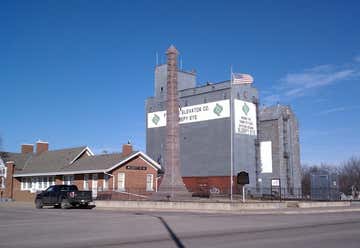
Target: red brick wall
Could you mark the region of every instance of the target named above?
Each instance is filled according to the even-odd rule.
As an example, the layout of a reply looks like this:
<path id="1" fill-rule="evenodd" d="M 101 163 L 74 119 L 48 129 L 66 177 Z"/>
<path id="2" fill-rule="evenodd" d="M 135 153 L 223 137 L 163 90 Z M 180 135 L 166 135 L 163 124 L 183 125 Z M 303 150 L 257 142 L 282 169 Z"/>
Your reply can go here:
<path id="1" fill-rule="evenodd" d="M 230 191 L 230 177 L 228 176 L 211 176 L 209 177 L 183 177 L 183 180 L 188 190 L 192 192 L 197 193 L 207 191 L 218 192 L 221 194 L 228 194 Z M 234 186 L 233 188 L 235 194 L 238 190 L 236 186 L 236 177 L 234 177 Z"/>
<path id="2" fill-rule="evenodd" d="M 134 158 L 119 168 L 117 168 L 109 173 L 115 176 L 111 177 L 109 181 L 109 187 L 112 187 L 113 180 L 115 180 L 115 190 L 119 189 L 118 188 L 117 182 L 118 178 L 118 173 L 121 172 L 125 173 L 125 189 L 128 190 L 133 190 L 135 191 L 140 190 L 145 191 L 146 189 L 146 178 L 147 174 L 152 174 L 153 176 L 153 181 L 154 189 L 155 191 L 156 182 L 157 170 L 152 167 L 149 163 L 144 160 L 139 156 L 135 158 Z M 126 166 L 142 166 L 146 167 L 146 170 L 132 170 L 126 169 Z"/>
<path id="3" fill-rule="evenodd" d="M 55 176 L 55 184 L 58 185 L 59 185 L 63 183 L 63 176 L 59 175 Z"/>
<path id="4" fill-rule="evenodd" d="M 82 174 L 78 174 L 74 175 L 74 182 L 73 184 L 77 186 L 79 190 L 83 190 L 83 185 L 84 175 Z"/>
<path id="5" fill-rule="evenodd" d="M 14 178 L 14 187 L 13 196 L 14 200 L 19 201 L 34 201 L 35 197 L 35 193 L 32 193 L 28 190 L 21 190 L 21 178 Z"/>
<path id="6" fill-rule="evenodd" d="M 104 191 L 105 192 L 98 192 L 98 198 L 106 200 L 106 199 L 119 200 L 140 200 L 146 198 L 135 196 L 138 195 L 145 196 L 149 196 L 153 193 L 150 191 L 146 191 L 146 182 L 147 174 L 153 174 L 153 192 L 157 191 L 156 190 L 157 170 L 154 168 L 147 162 L 138 156 L 129 161 L 121 167 L 117 168 L 110 172 L 113 176 L 109 178 L 109 190 L 113 189 L 113 182 L 115 182 L 114 187 L 116 192 L 118 189 L 118 173 L 125 173 L 125 193 Z M 136 170 L 126 169 L 126 166 L 141 166 L 146 167 L 146 170 Z M 130 193 L 132 194 L 125 194 Z"/>

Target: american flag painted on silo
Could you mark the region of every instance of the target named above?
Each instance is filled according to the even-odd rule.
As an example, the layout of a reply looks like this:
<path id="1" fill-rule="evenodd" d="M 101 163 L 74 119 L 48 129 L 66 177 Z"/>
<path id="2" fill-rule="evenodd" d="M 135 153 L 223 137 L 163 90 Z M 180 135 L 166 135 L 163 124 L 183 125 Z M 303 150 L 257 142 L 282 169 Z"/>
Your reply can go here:
<path id="1" fill-rule="evenodd" d="M 232 80 L 233 84 L 249 84 L 253 83 L 254 80 L 252 76 L 248 74 L 234 73 L 232 75 Z"/>

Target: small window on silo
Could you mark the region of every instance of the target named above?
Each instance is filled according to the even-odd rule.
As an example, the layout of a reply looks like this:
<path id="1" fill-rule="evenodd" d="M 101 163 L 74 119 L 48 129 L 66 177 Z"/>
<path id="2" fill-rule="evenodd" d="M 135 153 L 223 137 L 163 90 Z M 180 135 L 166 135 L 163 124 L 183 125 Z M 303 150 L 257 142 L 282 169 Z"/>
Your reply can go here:
<path id="1" fill-rule="evenodd" d="M 160 91 L 163 92 L 163 87 L 162 88 L 161 86 Z"/>

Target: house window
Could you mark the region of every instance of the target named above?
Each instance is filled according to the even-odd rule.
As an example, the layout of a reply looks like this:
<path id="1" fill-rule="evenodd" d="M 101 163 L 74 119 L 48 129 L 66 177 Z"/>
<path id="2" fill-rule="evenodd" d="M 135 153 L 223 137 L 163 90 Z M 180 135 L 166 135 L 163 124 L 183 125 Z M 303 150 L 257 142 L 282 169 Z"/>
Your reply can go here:
<path id="1" fill-rule="evenodd" d="M 34 183 L 33 181 L 34 184 L 32 185 L 35 185 L 35 190 L 41 189 L 40 188 L 40 180 L 37 176 L 35 179 L 34 177 Z"/>
<path id="2" fill-rule="evenodd" d="M 5 178 L 1 176 L 0 177 L 0 188 L 5 188 Z"/>
<path id="3" fill-rule="evenodd" d="M 51 185 L 52 177 L 47 177 L 47 187 L 46 188 L 50 187 L 52 184 Z"/>
<path id="4" fill-rule="evenodd" d="M 21 178 L 21 180 L 20 189 L 23 190 L 25 189 L 25 178 Z"/>
<path id="5" fill-rule="evenodd" d="M 33 179 L 29 177 L 27 178 L 28 177 L 23 177 L 22 180 L 21 185 L 21 189 L 24 190 L 30 190 L 32 186 L 31 179 Z"/>
<path id="6" fill-rule="evenodd" d="M 63 184 L 66 185 L 70 185 L 74 184 L 74 175 L 64 175 L 63 178 Z"/>
<path id="7" fill-rule="evenodd" d="M 89 175 L 88 174 L 84 174 L 84 179 L 83 186 L 84 190 L 88 190 L 89 188 Z"/>
<path id="8" fill-rule="evenodd" d="M 44 189 L 43 187 L 44 190 L 48 188 L 50 185 L 49 181 L 49 177 L 45 177 L 42 179 L 44 179 L 43 183 L 44 181 Z"/>
<path id="9" fill-rule="evenodd" d="M 42 178 L 39 178 L 40 185 L 40 189 L 42 190 L 46 188 L 46 181 L 45 177 L 40 177 Z"/>
<path id="10" fill-rule="evenodd" d="M 153 174 L 147 174 L 146 181 L 146 191 L 153 191 Z"/>
<path id="11" fill-rule="evenodd" d="M 118 190 L 121 191 L 125 191 L 125 173 L 118 173 Z"/>
<path id="12" fill-rule="evenodd" d="M 51 176 L 53 177 L 50 177 L 50 185 L 55 185 L 56 184 L 55 181 L 55 176 Z"/>
<path id="13" fill-rule="evenodd" d="M 27 188 L 25 189 L 30 189 L 28 190 L 32 189 L 33 185 L 33 179 L 31 178 L 27 178 L 27 183 L 26 181 L 27 185 Z"/>
<path id="14" fill-rule="evenodd" d="M 109 180 L 110 176 L 106 174 L 104 174 L 104 179 L 103 188 L 104 190 L 108 190 L 109 186 Z"/>
<path id="15" fill-rule="evenodd" d="M 30 190 L 35 191 L 40 190 L 44 190 L 51 186 L 51 185 L 55 185 L 55 178 L 54 176 L 51 176 L 47 177 L 25 177 L 21 178 L 21 186 L 20 184 L 21 190 Z"/>

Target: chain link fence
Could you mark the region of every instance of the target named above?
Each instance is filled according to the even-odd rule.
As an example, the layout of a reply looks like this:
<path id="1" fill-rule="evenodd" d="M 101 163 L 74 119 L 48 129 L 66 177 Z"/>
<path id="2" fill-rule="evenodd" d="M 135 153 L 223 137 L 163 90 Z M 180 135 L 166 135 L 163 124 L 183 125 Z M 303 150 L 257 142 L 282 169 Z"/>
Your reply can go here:
<path id="1" fill-rule="evenodd" d="M 97 200 L 148 200 L 154 191 L 147 191 L 146 189 L 142 188 L 128 188 L 130 189 L 118 190 L 112 190 L 112 189 L 97 191 L 96 195 L 92 195 L 94 196 L 93 198 Z"/>
<path id="2" fill-rule="evenodd" d="M 323 188 L 313 189 L 310 194 L 304 194 L 301 188 L 295 188 L 291 189 L 275 187 L 271 188 L 254 188 L 245 186 L 246 199 L 273 201 L 291 200 L 322 201 L 328 201 L 349 200 L 348 198 L 344 199 L 339 191 L 330 189 Z M 100 190 L 94 195 L 94 199 L 99 200 L 150 200 L 154 191 L 148 191 L 143 188 L 130 188 L 122 190 L 114 190 L 110 189 L 106 190 Z M 207 198 L 230 199 L 230 189 L 226 188 L 206 187 L 204 186 L 191 193 L 194 198 Z M 233 199 L 242 199 L 242 187 L 238 187 L 233 190 Z"/>

